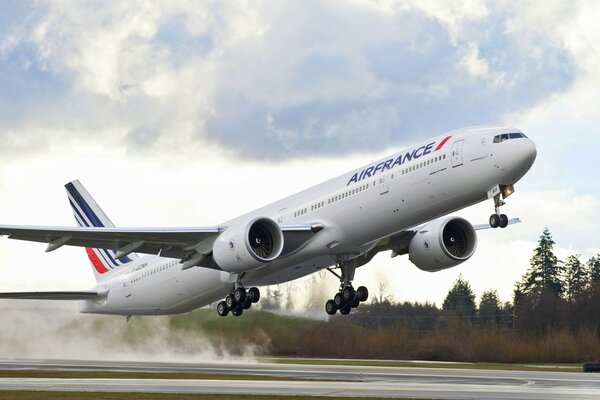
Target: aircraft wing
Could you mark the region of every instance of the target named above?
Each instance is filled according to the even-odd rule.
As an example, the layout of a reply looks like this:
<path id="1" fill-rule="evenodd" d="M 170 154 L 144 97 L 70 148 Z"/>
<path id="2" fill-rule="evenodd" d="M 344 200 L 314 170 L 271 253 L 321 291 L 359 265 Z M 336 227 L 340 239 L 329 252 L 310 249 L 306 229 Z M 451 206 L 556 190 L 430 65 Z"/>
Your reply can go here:
<path id="1" fill-rule="evenodd" d="M 64 245 L 116 250 L 116 256 L 120 258 L 134 251 L 147 254 L 160 254 L 161 256 L 182 259 L 189 256 L 190 252 L 197 251 L 208 254 L 212 249 L 212 245 L 216 237 L 227 227 L 173 228 L 154 228 L 58 227 L 24 226 L 0 225 L 0 236 L 7 236 L 12 239 L 48 243 L 47 252 L 52 251 Z M 304 225 L 281 226 L 285 239 L 292 238 L 297 242 L 299 236 L 305 240 L 322 228 L 320 224 Z"/>
<path id="2" fill-rule="evenodd" d="M 97 300 L 106 297 L 107 292 L 102 293 L 94 291 L 57 291 L 55 292 L 16 292 L 0 293 L 0 299 L 22 299 L 45 300 Z"/>
<path id="3" fill-rule="evenodd" d="M 380 240 L 376 245 L 375 249 L 378 253 L 379 251 L 392 250 L 391 257 L 408 254 L 410 241 L 418 231 L 420 227 L 414 227 L 387 237 Z M 492 229 L 489 223 L 485 224 L 474 225 L 473 228 L 476 230 Z M 508 226 L 523 222 L 518 218 L 513 218 L 508 221 Z"/>

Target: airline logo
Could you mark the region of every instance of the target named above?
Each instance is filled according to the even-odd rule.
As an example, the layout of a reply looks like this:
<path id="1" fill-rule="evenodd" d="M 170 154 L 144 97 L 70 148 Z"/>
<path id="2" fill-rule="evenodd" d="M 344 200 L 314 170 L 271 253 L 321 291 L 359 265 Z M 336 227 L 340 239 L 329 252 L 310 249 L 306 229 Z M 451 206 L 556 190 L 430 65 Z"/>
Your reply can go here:
<path id="1" fill-rule="evenodd" d="M 408 161 L 415 160 L 421 157 L 440 150 L 448 141 L 453 136 L 447 136 L 434 149 L 435 141 L 408 152 L 399 154 L 396 158 L 391 158 L 374 165 L 368 167 L 359 172 L 354 173 L 346 185 L 359 182 L 366 178 L 372 177 L 387 170 L 403 164 Z"/>
<path id="2" fill-rule="evenodd" d="M 79 226 L 86 227 L 104 227 L 105 225 L 100 217 L 73 184 L 70 183 L 65 186 L 67 190 L 69 201 L 74 213 L 76 219 Z M 103 274 L 115 268 L 128 263 L 132 261 L 130 257 L 126 256 L 116 259 L 114 250 L 90 248 L 86 248 L 86 252 L 94 268 L 99 274 Z"/>

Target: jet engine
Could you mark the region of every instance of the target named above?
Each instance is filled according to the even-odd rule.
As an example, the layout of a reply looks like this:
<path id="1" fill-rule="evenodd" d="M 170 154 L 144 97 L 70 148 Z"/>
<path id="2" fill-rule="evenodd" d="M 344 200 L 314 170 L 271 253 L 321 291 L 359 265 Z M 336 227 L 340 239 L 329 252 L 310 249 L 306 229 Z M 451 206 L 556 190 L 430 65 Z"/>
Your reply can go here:
<path id="1" fill-rule="evenodd" d="M 453 267 L 467 260 L 474 254 L 477 244 L 477 236 L 474 227 L 466 219 L 455 217 L 448 217 L 439 219 L 431 222 L 422 227 L 411 240 L 409 244 L 409 260 L 420 269 L 429 272 L 433 272 Z"/>
<path id="2" fill-rule="evenodd" d="M 270 218 L 256 218 L 248 222 L 234 225 L 226 229 L 215 241 L 213 247 L 213 258 L 216 263 L 222 270 L 234 273 L 248 271 L 260 268 L 264 266 L 275 259 L 280 255 L 283 248 L 284 240 L 283 234 L 278 224 Z"/>

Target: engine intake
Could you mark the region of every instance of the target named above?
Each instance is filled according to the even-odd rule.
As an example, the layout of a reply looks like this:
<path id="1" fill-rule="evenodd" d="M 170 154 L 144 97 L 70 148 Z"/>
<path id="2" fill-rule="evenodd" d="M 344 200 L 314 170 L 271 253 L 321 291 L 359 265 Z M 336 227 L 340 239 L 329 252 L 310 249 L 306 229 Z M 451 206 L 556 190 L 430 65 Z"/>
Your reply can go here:
<path id="1" fill-rule="evenodd" d="M 284 241 L 283 234 L 278 224 L 270 218 L 263 217 L 256 218 L 246 223 L 234 225 L 225 230 L 215 241 L 213 248 L 213 259 L 222 270 L 230 272 L 243 272 L 259 268 L 274 260 L 280 255 L 283 248 Z"/>
<path id="2" fill-rule="evenodd" d="M 474 254 L 477 246 L 477 236 L 474 228 L 468 221 L 462 218 L 454 217 L 442 219 L 434 221 L 424 226 L 411 240 L 409 244 L 409 259 L 421 270 L 432 272 L 454 267 L 467 260 Z"/>

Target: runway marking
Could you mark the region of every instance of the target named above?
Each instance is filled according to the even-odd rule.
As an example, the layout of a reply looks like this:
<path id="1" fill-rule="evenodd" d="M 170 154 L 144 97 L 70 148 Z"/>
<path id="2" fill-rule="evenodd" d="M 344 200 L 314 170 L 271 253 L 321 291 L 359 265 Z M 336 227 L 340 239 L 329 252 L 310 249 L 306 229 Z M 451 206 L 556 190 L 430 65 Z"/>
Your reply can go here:
<path id="1" fill-rule="evenodd" d="M 124 379 L 75 378 L 65 379 L 37 378 L 0 378 L 0 387 L 15 390 L 79 391 L 191 393 L 207 393 L 298 395 L 389 397 L 401 396 L 415 398 L 442 398 L 457 397 L 469 399 L 507 399 L 516 398 L 533 399 L 594 398 L 600 391 L 600 375 L 566 372 L 491 370 L 437 368 L 345 366 L 334 365 L 326 367 L 321 365 L 316 370 L 313 365 L 242 363 L 163 363 L 56 361 L 20 361 L 0 362 L 0 368 L 36 368 L 47 371 L 73 370 L 80 371 L 112 371 L 116 369 L 130 371 L 150 371 L 154 374 L 167 370 L 166 376 L 173 377 L 180 373 L 219 373 L 231 376 L 232 380 L 210 379 Z M 238 373 L 253 374 L 259 379 L 253 380 L 234 379 Z M 315 377 L 321 381 L 292 380 L 306 376 Z M 274 381 L 259 375 L 275 376 L 279 379 Z"/>

